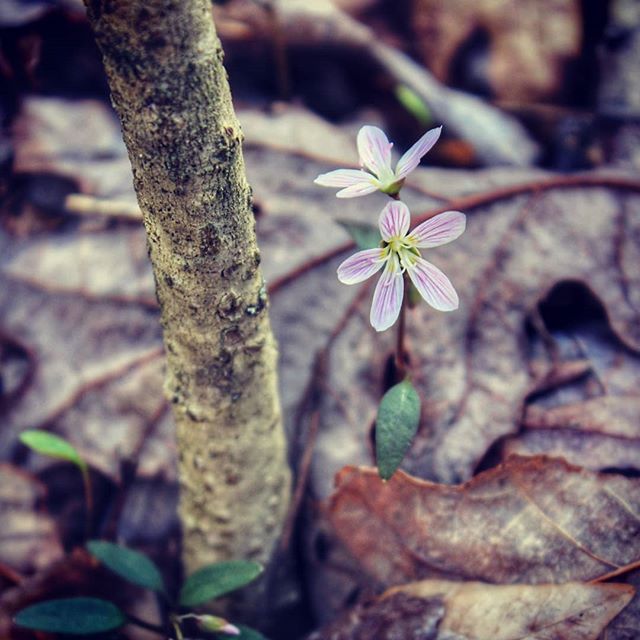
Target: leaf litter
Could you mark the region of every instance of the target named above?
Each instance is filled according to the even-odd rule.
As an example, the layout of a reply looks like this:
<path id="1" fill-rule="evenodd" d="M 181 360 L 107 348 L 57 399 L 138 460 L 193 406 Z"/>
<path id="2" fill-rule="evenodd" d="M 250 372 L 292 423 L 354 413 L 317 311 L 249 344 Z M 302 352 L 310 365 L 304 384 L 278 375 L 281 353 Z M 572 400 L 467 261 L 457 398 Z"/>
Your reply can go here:
<path id="1" fill-rule="evenodd" d="M 414 380 L 423 401 L 422 428 L 404 468 L 417 476 L 441 482 L 469 480 L 495 445 L 504 445 L 497 458 L 522 449 L 534 433 L 544 433 L 547 439 L 531 452 L 557 453 L 547 436 L 570 432 L 584 443 L 604 438 L 637 446 L 632 395 L 638 381 L 638 324 L 637 197 L 607 186 L 607 176 L 585 188 L 537 190 L 502 198 L 499 190 L 525 182 L 544 183 L 548 176 L 539 171 L 495 169 L 477 172 L 418 170 L 406 197 L 413 211 L 433 211 L 440 201 L 452 206 L 483 190 L 497 194 L 470 212 L 469 230 L 458 251 L 428 256 L 451 275 L 464 303 L 460 314 L 443 317 L 419 307 L 408 318 Z M 16 452 L 16 435 L 22 428 L 46 427 L 69 438 L 96 467 L 117 481 L 123 460 L 139 460 L 142 480 L 161 477 L 164 485 L 175 483 L 172 425 L 161 392 L 161 341 L 142 229 L 133 221 L 88 223 L 70 216 L 54 233 L 2 239 L 2 329 L 32 354 L 37 364 L 33 377 L 13 406 L 2 435 L 4 452 Z M 549 583 L 592 580 L 638 560 L 633 519 L 623 520 L 624 510 L 601 486 L 611 486 L 624 495 L 631 480 L 620 476 L 593 476 L 557 461 L 538 462 L 505 468 L 525 487 L 535 477 L 542 478 L 571 503 L 597 495 L 599 502 L 588 510 L 608 517 L 575 519 L 574 544 L 552 524 L 535 516 L 537 509 L 515 490 L 494 496 L 539 525 L 539 531 L 511 525 L 528 544 L 528 552 L 495 542 L 491 548 L 451 535 L 435 551 L 410 528 L 390 531 L 374 519 L 354 528 L 359 511 L 350 505 L 333 511 L 351 522 L 351 536 L 369 551 L 355 554 L 382 587 L 424 578 L 424 557 L 437 568 L 431 577 L 469 581 Z M 325 170 L 329 149 L 289 146 L 272 149 L 268 136 L 255 133 L 255 142 L 247 145 L 246 159 L 259 210 L 258 228 L 268 281 L 295 274 L 272 298 L 272 317 L 281 345 L 281 382 L 286 423 L 293 441 L 306 429 L 297 418 L 298 406 L 310 379 L 315 353 L 323 348 L 354 295 L 334 281 L 335 261 L 323 258 L 348 237 L 332 220 L 336 200 L 312 185 L 312 177 Z M 320 389 L 318 438 L 310 478 L 310 495 L 323 498 L 331 494 L 331 476 L 345 464 L 371 464 L 373 451 L 368 435 L 384 385 L 383 372 L 393 336 L 386 334 L 378 344 L 366 324 L 367 299 L 350 314 L 331 351 L 329 372 Z M 556 326 L 539 308 L 558 283 L 584 286 L 605 312 L 595 316 L 601 330 L 592 333 Z M 99 196 L 132 198 L 128 173 L 101 183 L 101 171 L 91 169 L 78 183 L 80 190 Z M 638 467 L 630 453 L 603 456 L 587 446 L 570 460 L 587 468 Z M 316 612 L 326 618 L 331 569 L 311 559 Z M 469 518 L 486 537 L 491 515 L 499 517 L 502 507 L 474 517 L 467 504 L 454 513 Z M 379 554 L 374 543 L 385 540 L 398 545 L 398 538 L 409 538 L 417 548 Z M 372 222 L 358 204 L 341 203 L 339 214 L 355 222 Z M 58 168 L 54 152 L 45 168 L 25 165 L 27 171 L 69 172 L 67 161 Z M 623 606 L 630 590 L 618 587 L 610 609 Z M 640 619 L 633 602 L 627 611 L 627 630 Z M 110 160 L 126 165 L 123 149 L 109 148 Z M 309 520 L 307 538 L 315 539 L 323 522 Z M 252 127 L 269 126 L 270 116 L 253 114 Z M 450 504 L 461 489 L 441 486 Z M 556 568 L 550 557 L 562 550 L 569 554 Z M 446 599 L 437 596 L 439 621 L 447 610 Z M 607 590 L 592 589 L 592 597 L 605 603 Z M 451 512 L 438 524 L 451 532 Z M 460 567 L 462 557 L 473 561 L 473 571 Z M 371 195 L 373 211 L 386 202 Z M 83 172 L 86 161 L 69 170 Z"/>

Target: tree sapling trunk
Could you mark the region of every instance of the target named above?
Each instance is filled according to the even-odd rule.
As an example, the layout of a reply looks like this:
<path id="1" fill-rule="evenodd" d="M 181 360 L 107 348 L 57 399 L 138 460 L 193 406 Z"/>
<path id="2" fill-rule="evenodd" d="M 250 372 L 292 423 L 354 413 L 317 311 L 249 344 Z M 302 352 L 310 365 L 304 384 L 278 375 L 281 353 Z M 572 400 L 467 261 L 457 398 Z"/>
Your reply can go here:
<path id="1" fill-rule="evenodd" d="M 135 188 L 144 219 L 161 312 L 168 366 L 166 392 L 173 405 L 177 428 L 181 493 L 180 510 L 184 539 L 184 559 L 188 573 L 209 562 L 233 558 L 249 558 L 268 563 L 287 508 L 290 485 L 276 379 L 276 349 L 267 314 L 267 302 L 256 241 L 250 189 L 246 179 L 241 148 L 242 134 L 233 110 L 220 44 L 213 24 L 210 0 L 86 0 L 88 14 L 103 56 L 114 105 L 120 117 L 133 172 Z"/>

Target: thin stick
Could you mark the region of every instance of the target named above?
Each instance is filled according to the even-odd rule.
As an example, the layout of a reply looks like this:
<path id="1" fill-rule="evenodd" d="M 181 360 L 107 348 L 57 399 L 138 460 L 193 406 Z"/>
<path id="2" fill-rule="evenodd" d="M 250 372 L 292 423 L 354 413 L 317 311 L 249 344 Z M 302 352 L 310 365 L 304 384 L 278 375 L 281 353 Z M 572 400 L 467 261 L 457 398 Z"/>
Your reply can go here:
<path id="1" fill-rule="evenodd" d="M 287 515 L 280 543 L 281 550 L 286 550 L 289 546 L 294 529 L 295 524 L 305 493 L 307 485 L 317 437 L 319 429 L 320 419 L 320 413 L 317 408 L 312 414 L 308 431 L 306 445 L 304 449 L 302 458 L 299 464 L 298 475 L 299 480 L 296 484 L 290 508 Z"/>
<path id="2" fill-rule="evenodd" d="M 623 574 L 628 573 L 636 569 L 640 568 L 640 560 L 638 560 L 624 566 L 618 568 L 608 573 L 598 577 L 590 580 L 588 584 L 594 584 L 602 582 L 618 577 Z"/>
<path id="3" fill-rule="evenodd" d="M 158 634 L 166 637 L 166 631 L 164 627 L 143 620 L 131 614 L 127 613 L 126 615 L 129 622 L 135 625 Z"/>

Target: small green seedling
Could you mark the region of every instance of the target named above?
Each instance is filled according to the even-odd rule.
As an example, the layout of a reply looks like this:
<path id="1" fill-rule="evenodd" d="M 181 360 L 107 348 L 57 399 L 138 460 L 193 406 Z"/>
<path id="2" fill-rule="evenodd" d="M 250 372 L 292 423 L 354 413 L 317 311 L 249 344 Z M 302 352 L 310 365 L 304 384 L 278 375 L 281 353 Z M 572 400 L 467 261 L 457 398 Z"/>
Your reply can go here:
<path id="1" fill-rule="evenodd" d="M 247 627 L 234 625 L 223 618 L 205 614 L 181 613 L 181 609 L 194 607 L 228 594 L 247 585 L 259 576 L 263 569 L 258 563 L 247 561 L 231 561 L 212 564 L 201 568 L 187 578 L 180 590 L 178 601 L 174 603 L 167 593 L 160 571 L 156 564 L 143 554 L 120 545 L 104 541 L 94 540 L 87 543 L 88 551 L 114 573 L 132 584 L 156 592 L 168 606 L 163 625 L 152 624 L 126 613 L 109 601 L 97 598 L 78 597 L 44 601 L 21 610 L 15 617 L 15 623 L 20 626 L 44 632 L 77 635 L 90 635 L 115 630 L 126 624 L 134 624 L 165 637 L 169 636 L 169 629 L 173 630 L 176 640 L 184 640 L 183 626 L 186 620 L 194 620 L 202 630 L 217 633 L 219 638 L 233 636 L 242 640 L 266 640 L 260 633 Z"/>
<path id="2" fill-rule="evenodd" d="M 400 103 L 417 121 L 420 125 L 425 126 L 432 122 L 432 114 L 426 102 L 412 89 L 408 85 L 400 84 L 395 87 L 394 93 L 397 99 Z"/>
<path id="3" fill-rule="evenodd" d="M 39 454 L 69 462 L 78 467 L 82 476 L 85 498 L 87 518 L 87 531 L 89 531 L 89 524 L 91 521 L 91 515 L 93 507 L 92 490 L 88 466 L 73 445 L 63 438 L 43 430 L 34 429 L 25 431 L 20 434 L 19 438 L 22 443 Z"/>

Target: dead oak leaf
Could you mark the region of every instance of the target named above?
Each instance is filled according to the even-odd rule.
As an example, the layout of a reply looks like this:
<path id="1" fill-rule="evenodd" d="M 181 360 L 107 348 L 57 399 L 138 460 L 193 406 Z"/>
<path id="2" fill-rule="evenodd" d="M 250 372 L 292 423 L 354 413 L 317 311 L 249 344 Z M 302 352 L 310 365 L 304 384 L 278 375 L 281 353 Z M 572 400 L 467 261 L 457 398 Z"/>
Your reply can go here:
<path id="1" fill-rule="evenodd" d="M 565 404 L 549 408 L 532 405 L 525 410 L 522 424 L 524 431 L 516 436 L 507 438 L 502 447 L 503 456 L 545 454 L 563 458 L 570 462 L 594 470 L 615 468 L 620 469 L 634 469 L 638 467 L 640 456 L 640 401 L 634 396 L 612 396 L 608 395 L 589 399 L 582 402 Z"/>
<path id="2" fill-rule="evenodd" d="M 617 584 L 590 584 L 576 583 L 532 585 L 492 585 L 476 582 L 457 582 L 426 580 L 390 589 L 375 601 L 355 608 L 328 627 L 312 635 L 309 640 L 394 640 L 398 638 L 418 638 L 422 640 L 558 640 L 595 640 L 608 623 L 629 603 L 635 591 L 632 586 Z"/>
<path id="3" fill-rule="evenodd" d="M 591 580 L 638 561 L 640 557 L 640 515 L 639 481 L 618 476 L 591 473 L 558 459 L 513 457 L 504 464 L 481 474 L 465 484 L 452 486 L 422 481 L 400 472 L 384 484 L 373 469 L 347 467 L 338 475 L 336 491 L 329 501 L 328 512 L 336 534 L 371 576 L 385 587 L 427 577 L 441 577 L 503 583 L 560 583 L 575 580 Z"/>

